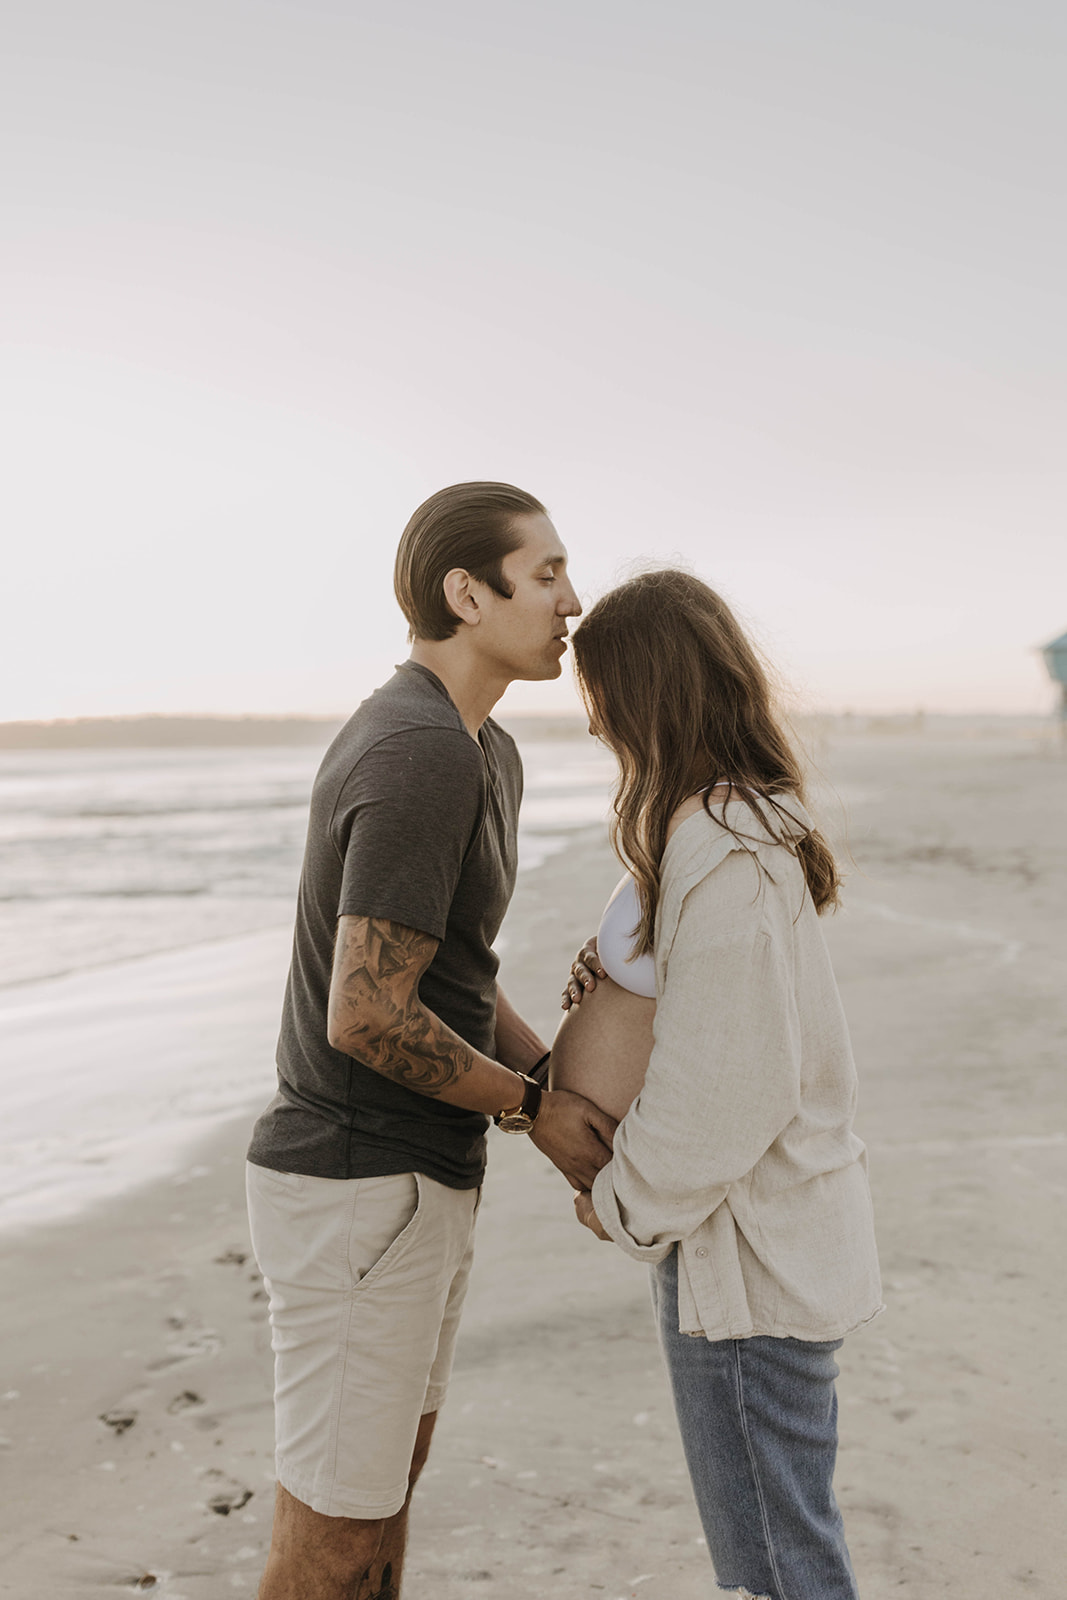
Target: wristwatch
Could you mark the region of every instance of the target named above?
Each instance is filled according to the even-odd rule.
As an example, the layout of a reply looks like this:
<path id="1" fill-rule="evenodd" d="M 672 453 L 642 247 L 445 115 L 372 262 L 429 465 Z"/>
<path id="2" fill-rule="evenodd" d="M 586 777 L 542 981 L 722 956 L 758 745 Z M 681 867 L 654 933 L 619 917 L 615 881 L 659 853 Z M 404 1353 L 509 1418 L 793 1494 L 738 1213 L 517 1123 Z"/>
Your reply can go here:
<path id="1" fill-rule="evenodd" d="M 541 1106 L 542 1092 L 541 1086 L 533 1079 L 521 1073 L 515 1073 L 526 1087 L 521 1101 L 517 1106 L 500 1111 L 493 1120 L 502 1131 L 521 1134 L 529 1133 L 533 1127 Z"/>

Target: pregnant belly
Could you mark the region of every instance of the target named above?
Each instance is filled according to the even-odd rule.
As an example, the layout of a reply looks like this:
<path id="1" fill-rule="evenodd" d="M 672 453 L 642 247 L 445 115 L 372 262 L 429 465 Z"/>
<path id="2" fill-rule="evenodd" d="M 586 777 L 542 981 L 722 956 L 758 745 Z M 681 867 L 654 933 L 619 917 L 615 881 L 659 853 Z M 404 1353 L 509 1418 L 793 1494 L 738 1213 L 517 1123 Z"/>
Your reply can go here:
<path id="1" fill-rule="evenodd" d="M 566 1089 L 583 1095 L 617 1119 L 621 1119 L 642 1087 L 653 1042 L 652 1024 L 656 1007 L 655 1001 L 629 992 L 609 979 L 597 979 L 597 988 L 565 1013 L 553 1042 L 549 1084 L 551 1089 Z"/>

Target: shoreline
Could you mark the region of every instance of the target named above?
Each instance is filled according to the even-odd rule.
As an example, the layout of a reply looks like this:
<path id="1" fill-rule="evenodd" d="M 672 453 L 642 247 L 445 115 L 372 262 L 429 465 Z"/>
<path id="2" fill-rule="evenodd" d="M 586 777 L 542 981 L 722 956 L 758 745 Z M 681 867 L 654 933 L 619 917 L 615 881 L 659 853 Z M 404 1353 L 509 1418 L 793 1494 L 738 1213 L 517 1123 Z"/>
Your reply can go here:
<path id="1" fill-rule="evenodd" d="M 291 916 L 255 930 L 200 938 L 0 986 L 0 1086 L 6 1113 L 0 1140 L 0 1236 L 55 1218 L 76 1219 L 81 1209 L 152 1182 L 153 1164 L 167 1174 L 179 1170 L 189 1151 L 224 1123 L 267 1104 L 275 1087 L 274 1051 L 292 940 Z M 520 843 L 519 881 L 600 831 L 584 823 L 524 833 Z M 512 940 L 510 918 L 497 942 L 503 956 Z M 120 1101 L 117 1119 L 110 1108 Z"/>
<path id="2" fill-rule="evenodd" d="M 0 1233 L 29 1230 L 47 1219 L 77 1220 L 99 1201 L 133 1195 L 147 1183 L 181 1169 L 200 1141 L 273 1091 L 274 1047 L 292 931 L 276 928 L 227 940 L 208 941 L 10 989 L 0 996 L 0 1049 L 9 1065 L 4 1074 L 5 1115 L 1 1147 L 4 1157 Z"/>

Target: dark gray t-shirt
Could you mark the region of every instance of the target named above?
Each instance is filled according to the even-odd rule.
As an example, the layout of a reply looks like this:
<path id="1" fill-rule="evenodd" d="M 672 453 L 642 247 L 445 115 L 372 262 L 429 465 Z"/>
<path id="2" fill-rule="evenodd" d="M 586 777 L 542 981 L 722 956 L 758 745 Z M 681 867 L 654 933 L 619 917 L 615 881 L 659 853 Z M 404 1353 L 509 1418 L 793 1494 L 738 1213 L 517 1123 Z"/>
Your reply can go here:
<path id="1" fill-rule="evenodd" d="M 290 968 L 277 1055 L 279 1092 L 255 1125 L 248 1160 L 275 1170 L 332 1178 L 375 1177 L 414 1169 L 458 1190 L 478 1186 L 484 1173 L 486 1117 L 417 1093 L 330 1046 L 327 1039 L 327 1009 L 336 921 L 341 914 L 389 919 L 441 941 L 418 989 L 422 1001 L 476 1050 L 494 1054 L 497 958 L 492 947 L 515 885 L 517 820 L 522 786 L 521 763 L 513 739 L 489 718 L 474 742 L 441 681 L 431 671 L 408 661 L 358 709 L 329 748 L 314 784 Z"/>

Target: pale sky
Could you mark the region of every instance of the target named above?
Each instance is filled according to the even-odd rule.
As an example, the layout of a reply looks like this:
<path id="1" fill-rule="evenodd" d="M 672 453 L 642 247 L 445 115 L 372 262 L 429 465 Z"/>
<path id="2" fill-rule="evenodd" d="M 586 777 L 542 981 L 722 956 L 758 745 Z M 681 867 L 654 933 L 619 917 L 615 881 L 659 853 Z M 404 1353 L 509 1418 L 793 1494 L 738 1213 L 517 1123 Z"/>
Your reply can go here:
<path id="1" fill-rule="evenodd" d="M 0 479 L 5 589 L 0 647 L 0 719 L 165 711 L 346 712 L 407 652 L 390 580 L 395 541 L 416 503 L 443 484 L 478 476 L 516 481 L 546 502 L 569 549 L 578 590 L 593 599 L 634 561 L 685 561 L 735 603 L 804 705 L 829 709 L 1045 711 L 1054 697 L 1034 648 L 1067 628 L 1067 222 L 1067 8 L 1025 0 L 842 0 L 538 1 L 32 0 L 7 14 L 0 82 L 0 404 L 6 461 Z M 514 705 L 567 705 L 568 683 L 517 692 Z"/>

